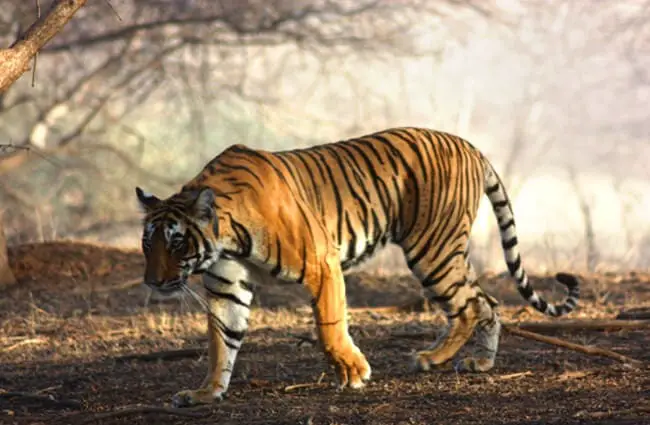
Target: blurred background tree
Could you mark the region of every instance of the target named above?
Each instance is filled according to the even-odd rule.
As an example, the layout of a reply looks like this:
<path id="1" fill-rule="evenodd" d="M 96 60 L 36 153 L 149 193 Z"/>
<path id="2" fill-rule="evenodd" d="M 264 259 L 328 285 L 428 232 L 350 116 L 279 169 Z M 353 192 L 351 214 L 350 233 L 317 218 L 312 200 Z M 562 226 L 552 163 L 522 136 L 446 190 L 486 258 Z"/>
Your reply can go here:
<path id="1" fill-rule="evenodd" d="M 0 195 L 10 244 L 69 237 L 135 246 L 139 238 L 139 216 L 132 188 L 137 184 L 166 197 L 199 171 L 206 161 L 234 142 L 266 149 L 289 149 L 356 136 L 390 126 L 419 125 L 457 133 L 482 149 L 503 174 L 513 196 L 525 253 L 540 269 L 559 266 L 592 267 L 596 249 L 599 263 L 624 260 L 628 267 L 648 267 L 642 253 L 648 247 L 650 228 L 642 215 L 649 205 L 644 158 L 650 154 L 648 140 L 650 1 L 598 2 L 594 0 L 376 0 L 372 1 L 318 0 L 223 1 L 127 0 L 113 3 L 118 20 L 107 2 L 90 2 L 39 56 L 34 88 L 26 75 L 0 97 L 0 139 L 24 147 L 0 157 Z M 502 267 L 493 219 L 483 210 L 472 243 L 480 267 Z M 35 17 L 35 3 L 12 2 L 0 10 L 0 42 L 8 46 Z M 391 255 L 376 260 L 371 266 L 394 268 Z M 633 225 L 637 232 L 623 231 Z"/>
<path id="2" fill-rule="evenodd" d="M 80 8 L 85 4 L 85 0 L 75 0 L 73 1 L 55 1 L 44 15 L 41 15 L 40 4 L 37 4 L 38 10 L 37 19 L 13 44 L 6 49 L 0 49 L 0 96 L 4 96 L 4 92 L 25 72 L 30 68 L 29 64 L 33 60 L 33 66 L 36 65 L 36 57 L 39 50 L 60 31 L 76 12 Z M 9 263 L 6 238 L 3 221 L 3 212 L 0 208 L 0 289 L 15 284 L 16 280 Z M 22 146 L 15 147 L 10 144 L 0 144 L 0 154 L 18 149 L 29 149 L 29 146 Z"/>

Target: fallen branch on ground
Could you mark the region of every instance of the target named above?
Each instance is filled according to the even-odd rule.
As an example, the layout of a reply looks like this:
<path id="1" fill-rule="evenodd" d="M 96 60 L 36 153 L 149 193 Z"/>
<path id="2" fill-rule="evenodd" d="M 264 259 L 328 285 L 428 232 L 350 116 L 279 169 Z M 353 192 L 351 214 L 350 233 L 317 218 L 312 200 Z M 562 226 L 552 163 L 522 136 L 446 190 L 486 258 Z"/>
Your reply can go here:
<path id="1" fill-rule="evenodd" d="M 20 399 L 24 401 L 34 401 L 62 408 L 82 409 L 82 404 L 79 400 L 65 399 L 56 399 L 50 395 L 44 395 L 32 393 L 5 391 L 0 391 L 0 399 Z"/>
<path id="2" fill-rule="evenodd" d="M 497 379 L 502 380 L 509 380 L 516 379 L 522 377 L 533 375 L 533 371 L 527 370 L 529 371 L 513 373 L 504 375 L 497 376 Z"/>
<path id="3" fill-rule="evenodd" d="M 512 334 L 536 341 L 558 346 L 586 354 L 591 355 L 607 357 L 626 363 L 637 366 L 643 364 L 643 362 L 620 354 L 613 351 L 597 347 L 583 345 L 574 343 L 558 338 L 539 334 L 522 329 L 518 326 L 504 325 L 503 329 Z M 420 340 L 426 338 L 435 339 L 434 332 L 411 332 L 407 333 L 394 333 L 390 335 L 397 338 L 412 339 L 416 339 Z"/>
<path id="4" fill-rule="evenodd" d="M 185 408 L 173 408 L 153 406 L 136 406 L 134 407 L 126 407 L 116 410 L 94 414 L 90 417 L 83 420 L 80 424 L 86 424 L 110 418 L 117 418 L 132 415 L 155 414 L 163 414 L 167 415 L 200 418 L 208 416 L 210 412 L 196 410 L 205 410 L 206 406 L 201 406 L 193 410 Z"/>
<path id="5" fill-rule="evenodd" d="M 616 317 L 616 319 L 627 320 L 650 320 L 650 307 L 640 307 L 638 308 L 634 308 L 627 310 L 621 311 Z"/>
<path id="6" fill-rule="evenodd" d="M 194 347 L 192 348 L 188 348 L 173 350 L 169 350 L 146 353 L 138 354 L 132 354 L 116 357 L 115 361 L 121 362 L 135 360 L 146 361 L 169 360 L 173 360 L 186 358 L 199 356 L 205 353 L 206 349 L 203 347 Z"/>
<path id="7" fill-rule="evenodd" d="M 502 326 L 506 331 L 514 335 L 541 342 L 553 345 L 558 346 L 590 355 L 601 356 L 611 358 L 629 364 L 638 366 L 642 364 L 643 362 L 623 355 L 610 350 L 597 347 L 583 345 L 571 342 L 558 338 L 539 334 L 532 332 L 513 326 Z"/>
<path id="8" fill-rule="evenodd" d="M 512 326 L 531 331 L 558 331 L 581 330 L 594 330 L 603 331 L 623 329 L 646 329 L 650 328 L 650 320 L 562 320 L 564 321 L 542 322 L 518 322 L 503 323 L 507 326 Z"/>
<path id="9" fill-rule="evenodd" d="M 294 390 L 308 388 L 320 388 L 329 386 L 329 383 L 314 382 L 312 383 L 306 383 L 290 385 L 284 388 L 284 392 L 290 392 Z"/>
<path id="10" fill-rule="evenodd" d="M 48 341 L 44 338 L 38 337 L 36 338 L 29 338 L 15 343 L 7 347 L 0 349 L 0 352 L 7 353 L 15 349 L 26 345 L 39 344 L 45 343 Z"/>

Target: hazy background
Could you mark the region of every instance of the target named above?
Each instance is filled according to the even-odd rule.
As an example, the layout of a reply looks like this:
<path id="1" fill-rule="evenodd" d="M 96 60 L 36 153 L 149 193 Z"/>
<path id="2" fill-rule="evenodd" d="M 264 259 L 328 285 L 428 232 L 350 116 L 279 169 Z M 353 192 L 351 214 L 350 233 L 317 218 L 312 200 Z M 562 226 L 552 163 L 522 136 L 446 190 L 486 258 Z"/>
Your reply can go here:
<path id="1" fill-rule="evenodd" d="M 141 232 L 134 188 L 137 184 L 161 196 L 168 196 L 199 171 L 206 162 L 234 142 L 265 149 L 286 149 L 345 139 L 393 126 L 423 126 L 455 133 L 469 140 L 488 156 L 504 179 L 514 204 L 522 250 L 529 269 L 540 271 L 562 268 L 581 270 L 648 269 L 650 262 L 650 170 L 650 1 L 642 0 L 412 0 L 344 1 L 252 0 L 196 1 L 164 0 L 110 0 L 89 2 L 38 57 L 34 79 L 27 74 L 0 97 L 0 143 L 7 144 L 0 153 L 0 203 L 9 244 L 67 238 L 84 239 L 137 247 Z M 485 199 L 472 238 L 474 262 L 482 269 L 505 270 L 492 212 Z M 35 2 L 4 1 L 0 10 L 0 45 L 7 46 L 36 18 Z M 366 267 L 392 272 L 404 265 L 401 258 L 390 253 L 374 260 Z"/>

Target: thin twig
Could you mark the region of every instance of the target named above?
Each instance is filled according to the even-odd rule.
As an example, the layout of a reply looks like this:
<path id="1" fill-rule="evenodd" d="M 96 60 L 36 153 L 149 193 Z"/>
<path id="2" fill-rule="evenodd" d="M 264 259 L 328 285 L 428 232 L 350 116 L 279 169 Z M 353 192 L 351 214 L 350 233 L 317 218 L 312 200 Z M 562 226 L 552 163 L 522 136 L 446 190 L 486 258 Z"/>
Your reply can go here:
<path id="1" fill-rule="evenodd" d="M 284 392 L 289 392 L 297 389 L 310 388 L 320 388 L 329 386 L 329 384 L 327 383 L 322 383 L 316 382 L 314 383 L 306 383 L 290 385 L 284 388 Z"/>
<path id="2" fill-rule="evenodd" d="M 47 340 L 43 338 L 39 337 L 35 338 L 33 338 L 25 339 L 21 341 L 15 343 L 5 348 L 0 349 L 0 352 L 7 353 L 14 350 L 15 349 L 25 345 L 39 344 L 47 342 Z"/>
<path id="3" fill-rule="evenodd" d="M 504 326 L 503 328 L 508 332 L 514 335 L 541 342 L 565 348 L 590 355 L 608 357 L 619 361 L 625 363 L 638 366 L 642 364 L 643 362 L 603 348 L 583 345 L 574 343 L 558 338 L 539 334 L 515 327 L 511 326 Z"/>
<path id="4" fill-rule="evenodd" d="M 119 21 L 122 21 L 122 19 L 121 17 L 110 1 L 111 0 L 105 0 L 108 5 L 111 9 Z"/>
<path id="5" fill-rule="evenodd" d="M 35 77 L 37 62 L 38 55 L 38 51 L 37 51 L 34 56 L 33 60 L 32 77 L 31 84 L 32 88 L 35 87 Z M 40 0 L 36 0 L 37 14 L 37 19 L 40 20 L 41 16 L 41 11 Z"/>
<path id="6" fill-rule="evenodd" d="M 533 372 L 529 370 L 529 371 L 513 373 L 499 376 L 498 375 L 497 379 L 502 380 L 509 380 L 519 378 L 521 377 L 533 375 Z"/>
<path id="7" fill-rule="evenodd" d="M 154 406 L 136 406 L 132 407 L 126 407 L 113 411 L 98 413 L 80 422 L 82 424 L 90 423 L 110 418 L 116 418 L 133 415 L 154 414 L 162 414 L 186 417 L 200 418 L 208 416 L 210 412 L 202 411 L 196 411 L 199 409 L 204 410 L 206 406 L 202 406 L 194 410 L 188 409 L 182 409 Z"/>
<path id="8" fill-rule="evenodd" d="M 13 399 L 21 399 L 27 401 L 34 401 L 48 404 L 64 408 L 81 409 L 83 404 L 79 401 L 70 399 L 56 399 L 50 395 L 43 395 L 31 393 L 8 391 L 0 392 L 0 398 L 12 400 Z"/>

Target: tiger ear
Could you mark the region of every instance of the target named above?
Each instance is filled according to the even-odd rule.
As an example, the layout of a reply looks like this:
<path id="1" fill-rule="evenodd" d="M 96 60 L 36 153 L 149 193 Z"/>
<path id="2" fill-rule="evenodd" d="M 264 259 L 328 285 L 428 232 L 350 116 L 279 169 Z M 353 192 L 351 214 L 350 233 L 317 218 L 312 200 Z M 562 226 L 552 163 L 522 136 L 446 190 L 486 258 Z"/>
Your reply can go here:
<path id="1" fill-rule="evenodd" d="M 146 213 L 151 211 L 157 207 L 161 201 L 161 200 L 154 195 L 144 191 L 140 187 L 136 187 L 136 194 L 138 198 L 140 205 L 141 209 Z"/>
<path id="2" fill-rule="evenodd" d="M 202 188 L 198 193 L 193 205 L 194 216 L 200 220 L 209 221 L 213 217 L 215 208 L 215 196 L 214 191 L 210 188 Z"/>

